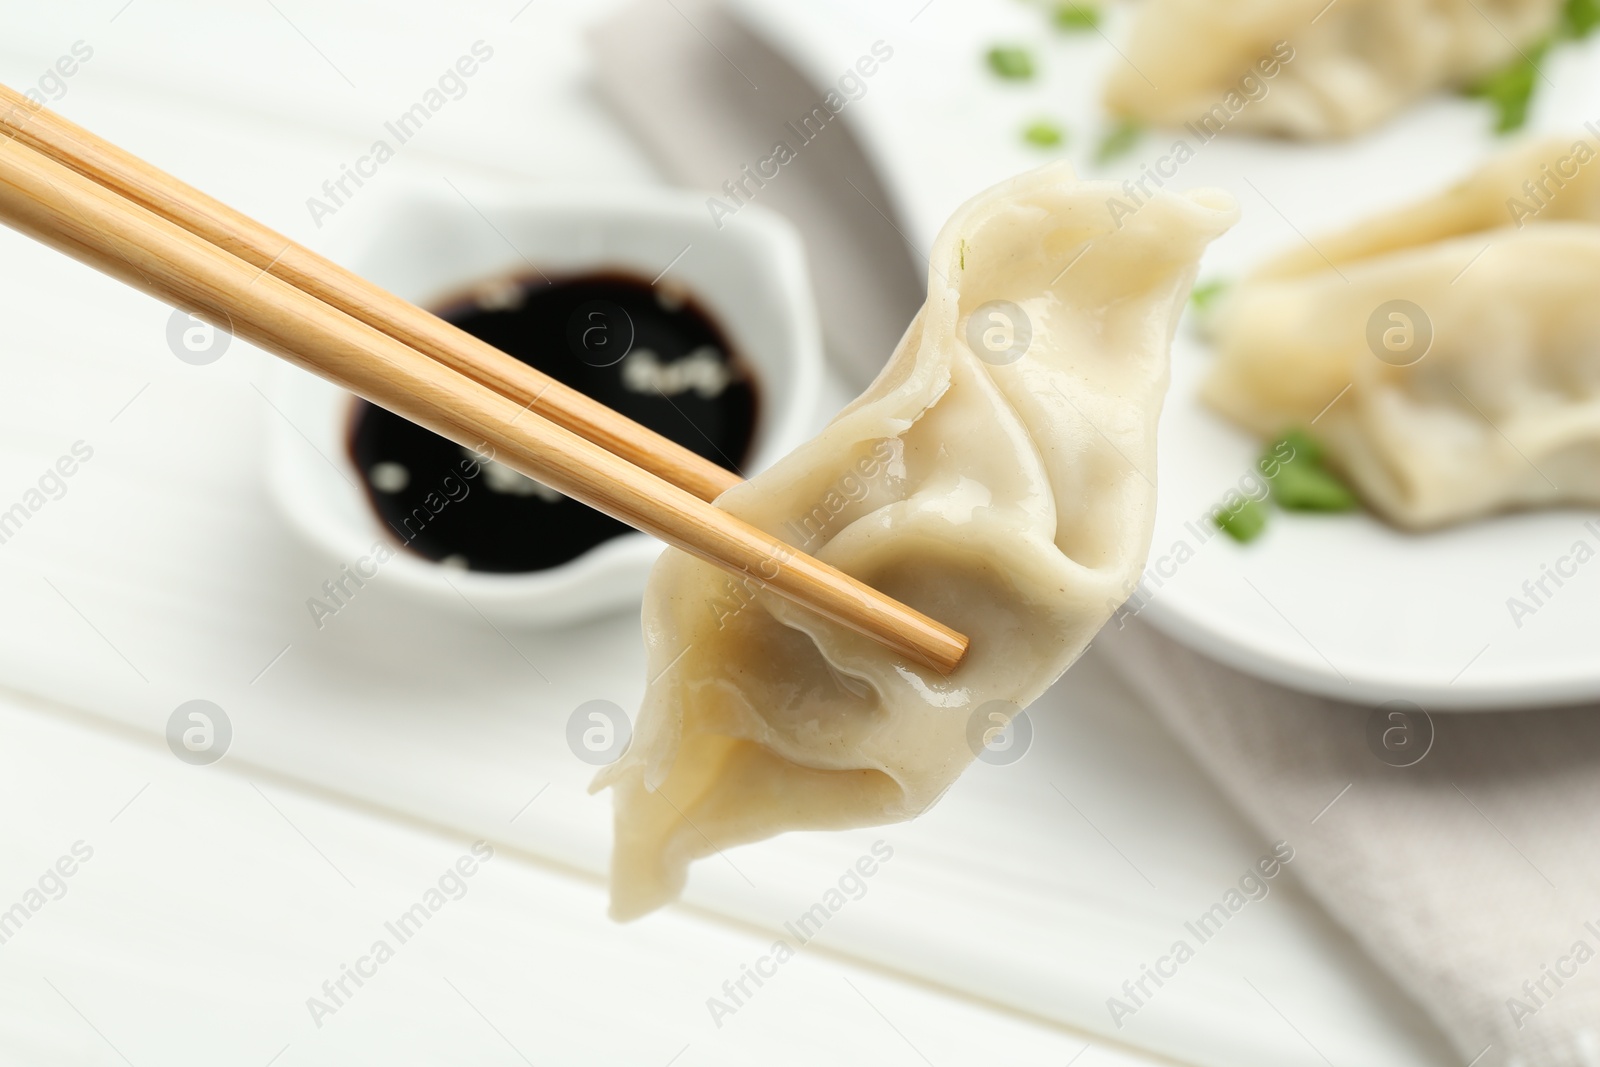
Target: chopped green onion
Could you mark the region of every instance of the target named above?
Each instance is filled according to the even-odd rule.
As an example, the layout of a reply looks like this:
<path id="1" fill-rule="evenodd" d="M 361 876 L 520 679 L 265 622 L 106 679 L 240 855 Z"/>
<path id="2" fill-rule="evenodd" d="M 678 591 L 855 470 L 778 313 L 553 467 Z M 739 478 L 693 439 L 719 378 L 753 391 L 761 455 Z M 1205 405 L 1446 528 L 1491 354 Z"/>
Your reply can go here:
<path id="1" fill-rule="evenodd" d="M 1325 452 L 1320 442 L 1303 429 L 1294 428 L 1289 430 L 1268 450 L 1268 454 L 1286 462 L 1297 460 L 1303 460 L 1314 465 L 1323 465 Z M 1288 448 L 1290 454 L 1286 461 L 1282 455 L 1283 448 Z"/>
<path id="2" fill-rule="evenodd" d="M 1196 286 L 1191 291 L 1191 300 L 1197 310 L 1203 312 L 1208 311 L 1217 300 L 1230 286 L 1230 281 L 1216 279 Z"/>
<path id="3" fill-rule="evenodd" d="M 1001 78 L 1009 80 L 1029 80 L 1034 76 L 1035 70 L 1031 53 L 1024 48 L 1017 46 L 997 46 L 990 49 L 987 54 L 987 62 L 992 71 Z"/>
<path id="4" fill-rule="evenodd" d="M 1467 95 L 1487 100 L 1496 111 L 1495 132 L 1505 134 L 1519 129 L 1526 123 L 1533 95 L 1540 75 L 1537 64 L 1542 60 L 1548 48 L 1548 42 L 1543 42 L 1507 66 L 1491 74 L 1467 90 Z"/>
<path id="5" fill-rule="evenodd" d="M 1028 143 L 1041 148 L 1050 148 L 1062 145 L 1067 140 L 1063 130 L 1057 123 L 1042 119 L 1031 123 L 1024 128 L 1022 137 Z"/>
<path id="6" fill-rule="evenodd" d="M 1332 474 L 1322 467 L 1303 462 L 1291 462 L 1281 466 L 1278 476 L 1271 480 L 1273 500 L 1286 510 L 1297 511 L 1340 512 L 1354 510 L 1358 504 L 1352 492 Z"/>
<path id="7" fill-rule="evenodd" d="M 1354 494 L 1324 464 L 1324 451 L 1321 445 L 1304 430 L 1291 431 L 1267 450 L 1261 464 L 1264 472 L 1276 464 L 1276 473 L 1268 476 L 1273 499 L 1282 509 L 1294 511 L 1340 512 L 1354 510 L 1358 503 Z M 1289 458 L 1283 458 L 1284 451 L 1289 451 Z"/>
<path id="8" fill-rule="evenodd" d="M 1245 497 L 1239 504 L 1230 509 L 1217 510 L 1212 517 L 1217 527 L 1241 544 L 1248 543 L 1258 537 L 1264 530 L 1268 520 L 1268 510 L 1259 502 Z"/>
<path id="9" fill-rule="evenodd" d="M 1600 0 L 1566 0 L 1556 29 L 1552 35 L 1531 45 L 1512 62 L 1465 89 L 1465 95 L 1487 100 L 1496 112 L 1495 131 L 1502 134 L 1514 131 L 1526 124 L 1533 96 L 1541 75 L 1539 67 L 1554 42 L 1562 39 L 1581 40 L 1590 36 L 1600 24 Z"/>
<path id="10" fill-rule="evenodd" d="M 1053 22 L 1058 29 L 1068 32 L 1082 32 L 1096 29 L 1100 25 L 1101 13 L 1097 5 L 1090 3 L 1079 3 L 1072 0 L 1064 0 L 1055 6 L 1053 14 Z M 1580 0 L 1573 0 L 1574 4 Z"/>
<path id="11" fill-rule="evenodd" d="M 1586 38 L 1600 23 L 1600 0 L 1567 0 L 1563 12 L 1560 31 L 1563 37 L 1580 40 Z"/>
<path id="12" fill-rule="evenodd" d="M 1096 162 L 1103 164 L 1128 153 L 1137 145 L 1143 133 L 1142 126 L 1131 120 L 1122 120 L 1103 136 L 1096 153 Z"/>

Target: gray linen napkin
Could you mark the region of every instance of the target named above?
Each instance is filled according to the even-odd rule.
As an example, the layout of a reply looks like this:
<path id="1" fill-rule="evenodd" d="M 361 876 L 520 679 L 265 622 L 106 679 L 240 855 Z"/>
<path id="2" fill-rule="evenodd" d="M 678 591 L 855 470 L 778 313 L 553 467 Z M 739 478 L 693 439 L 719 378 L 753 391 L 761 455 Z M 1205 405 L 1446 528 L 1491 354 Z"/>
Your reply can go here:
<path id="1" fill-rule="evenodd" d="M 1136 620 L 1120 631 L 1114 621 L 1094 645 L 1153 708 L 1251 822 L 1271 839 L 1289 840 L 1296 848 L 1295 870 L 1309 891 L 1427 1011 L 1468 1061 L 1480 1066 L 1593 1067 L 1600 1064 L 1600 851 L 1596 847 L 1600 816 L 1600 708 L 1443 714 L 1358 706 L 1293 692 L 1210 661 Z"/>
<path id="2" fill-rule="evenodd" d="M 1600 861 L 1592 833 L 1600 828 L 1600 716 L 1591 710 L 1451 715 L 1373 722 L 1373 710 L 1299 694 L 1208 661 L 1134 619 L 1122 632 L 1114 622 L 1095 643 L 1267 838 L 1289 840 L 1297 850 L 1295 872 L 1326 908 L 1434 1019 L 1473 1067 L 1600 1067 Z M 774 130 L 817 98 L 817 90 L 709 0 L 646 1 L 625 8 L 592 36 L 599 88 L 674 180 L 711 193 L 768 150 Z M 754 198 L 797 224 L 807 244 L 831 356 L 856 386 L 871 379 L 921 302 L 921 280 L 894 221 L 892 203 L 842 123 L 836 123 Z"/>

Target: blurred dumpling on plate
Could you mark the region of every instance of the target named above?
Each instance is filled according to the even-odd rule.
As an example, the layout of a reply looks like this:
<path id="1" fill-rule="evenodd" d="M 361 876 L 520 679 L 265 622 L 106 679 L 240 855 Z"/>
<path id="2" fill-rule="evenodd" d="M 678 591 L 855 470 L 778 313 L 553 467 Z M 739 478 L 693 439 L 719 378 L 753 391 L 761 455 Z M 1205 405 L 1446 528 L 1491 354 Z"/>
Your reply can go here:
<path id="1" fill-rule="evenodd" d="M 759 574 L 740 581 L 679 551 L 667 550 L 651 575 L 643 611 L 649 683 L 631 749 L 595 781 L 616 795 L 611 913 L 625 920 L 658 907 L 680 893 L 691 860 L 790 830 L 858 827 L 908 819 L 931 806 L 1011 715 L 1041 694 L 1075 660 L 1139 578 L 1153 528 L 1156 427 L 1168 377 L 1169 344 L 1204 248 L 1235 221 L 1236 207 L 1223 193 L 1159 194 L 1126 218 L 1106 208 L 1118 185 L 1079 181 L 1067 164 L 1053 164 L 998 185 L 958 209 L 932 247 L 926 302 L 878 380 L 815 438 L 769 470 L 722 495 L 719 506 L 968 635 L 971 651 L 953 674 L 944 677 L 763 591 Z"/>
<path id="2" fill-rule="evenodd" d="M 1145 0 L 1136 14 L 1131 37 L 1108 82 L 1105 101 L 1114 114 L 1144 122 L 1179 127 L 1191 124 L 1206 140 L 1224 130 L 1278 134 L 1307 139 L 1343 137 L 1374 127 L 1425 94 L 1441 89 L 1468 86 L 1522 57 L 1553 31 L 1562 13 L 1562 0 L 1291 0 Z"/>
<path id="3" fill-rule="evenodd" d="M 1213 330 L 1219 354 L 1202 394 L 1208 405 L 1264 438 L 1312 424 L 1332 463 L 1372 508 L 1398 526 L 1421 530 L 1511 508 L 1600 502 L 1600 143 L 1591 139 L 1555 138 L 1534 141 L 1495 160 L 1449 191 L 1279 256 L 1240 282 L 1218 307 Z"/>

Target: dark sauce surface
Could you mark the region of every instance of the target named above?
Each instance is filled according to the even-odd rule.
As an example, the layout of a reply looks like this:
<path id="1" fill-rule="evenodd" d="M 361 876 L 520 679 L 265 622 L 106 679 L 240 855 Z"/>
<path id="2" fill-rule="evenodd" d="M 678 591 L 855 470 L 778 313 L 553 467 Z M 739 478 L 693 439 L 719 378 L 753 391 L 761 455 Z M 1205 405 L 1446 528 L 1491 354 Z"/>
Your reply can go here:
<path id="1" fill-rule="evenodd" d="M 724 467 L 736 468 L 744 464 L 754 435 L 758 400 L 754 381 L 713 320 L 691 300 L 625 274 L 593 274 L 564 279 L 508 278 L 487 283 L 436 310 L 443 319 Z M 566 563 L 599 544 L 630 531 L 627 526 L 368 402 L 357 400 L 352 426 L 350 449 L 371 504 L 395 537 L 423 557 L 483 572 L 533 572 Z"/>

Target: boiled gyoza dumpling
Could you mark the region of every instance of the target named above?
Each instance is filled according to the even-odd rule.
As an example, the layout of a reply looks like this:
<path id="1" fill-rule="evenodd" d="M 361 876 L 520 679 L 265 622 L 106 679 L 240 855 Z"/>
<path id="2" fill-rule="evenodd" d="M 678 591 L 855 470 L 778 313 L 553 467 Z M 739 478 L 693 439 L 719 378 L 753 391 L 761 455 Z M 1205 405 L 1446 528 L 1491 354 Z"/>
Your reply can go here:
<path id="1" fill-rule="evenodd" d="M 1280 257 L 1243 281 L 1218 310 L 1215 331 L 1219 359 L 1202 393 L 1211 406 L 1264 437 L 1313 422 L 1334 463 L 1371 507 L 1399 526 L 1422 529 L 1514 507 L 1600 501 L 1600 218 L 1600 148 L 1587 140 L 1540 140 L 1497 160 L 1454 189 Z"/>
<path id="2" fill-rule="evenodd" d="M 789 830 L 854 827 L 907 819 L 930 807 L 982 747 L 969 741 L 976 715 L 984 732 L 1039 695 L 1076 658 L 1138 579 L 1152 532 L 1155 433 L 1168 373 L 1168 344 L 1204 247 L 1232 223 L 1236 209 L 1224 194 L 1160 195 L 1118 223 L 1106 206 L 1117 186 L 1079 180 L 1059 163 L 1021 176 L 978 196 L 957 211 L 932 248 L 928 299 L 877 382 L 814 439 L 768 471 L 721 496 L 721 507 L 968 635 L 971 650 L 955 673 L 943 677 L 765 592 L 677 551 L 667 551 L 650 577 L 644 615 L 650 682 L 629 753 L 595 782 L 616 791 L 612 914 L 635 917 L 678 895 L 692 859 Z"/>
<path id="3" fill-rule="evenodd" d="M 1144 0 L 1125 49 L 1126 62 L 1117 63 L 1107 85 L 1106 103 L 1114 113 L 1137 120 L 1176 127 L 1192 124 L 1204 140 L 1226 129 L 1319 138 L 1347 136 L 1378 124 L 1422 95 L 1443 88 L 1469 85 L 1518 59 L 1554 29 L 1564 0 L 1293 0 Z"/>

